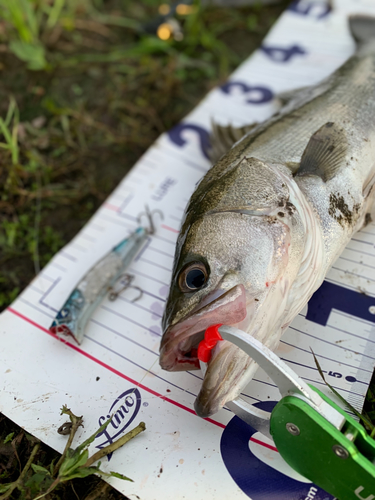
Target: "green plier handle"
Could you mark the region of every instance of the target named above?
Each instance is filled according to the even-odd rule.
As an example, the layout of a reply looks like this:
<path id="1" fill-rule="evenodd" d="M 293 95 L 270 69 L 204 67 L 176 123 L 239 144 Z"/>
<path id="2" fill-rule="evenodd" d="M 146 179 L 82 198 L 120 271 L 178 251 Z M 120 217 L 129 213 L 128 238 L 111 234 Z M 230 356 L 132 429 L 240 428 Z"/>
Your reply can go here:
<path id="1" fill-rule="evenodd" d="M 276 355 L 261 343 L 242 331 L 232 327 L 217 325 L 208 329 L 205 335 L 211 338 L 217 336 L 218 340 L 227 340 L 237 345 L 256 361 L 272 379 L 280 390 L 282 398 L 270 414 L 257 409 L 239 397 L 226 405 L 241 418 L 265 435 L 271 435 L 281 456 L 293 469 L 320 487 L 340 500 L 375 500 L 375 440 L 368 436 L 364 428 L 329 398 L 313 386 L 308 385 Z"/>
<path id="2" fill-rule="evenodd" d="M 323 417 L 306 402 L 295 396 L 287 396 L 281 399 L 272 412 L 270 422 L 270 432 L 280 454 L 292 468 L 340 500 L 375 500 L 375 441 L 365 431 L 361 425 L 315 387 L 311 386 L 315 392 L 345 418 L 342 428 L 338 429 Z"/>

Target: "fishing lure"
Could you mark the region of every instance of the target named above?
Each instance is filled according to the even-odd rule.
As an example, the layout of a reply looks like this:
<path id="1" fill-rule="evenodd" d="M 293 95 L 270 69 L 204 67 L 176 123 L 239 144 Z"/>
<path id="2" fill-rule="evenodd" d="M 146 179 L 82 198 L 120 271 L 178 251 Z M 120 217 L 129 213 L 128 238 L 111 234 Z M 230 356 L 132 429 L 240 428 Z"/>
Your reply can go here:
<path id="1" fill-rule="evenodd" d="M 117 245 L 92 267 L 74 289 L 56 316 L 50 327 L 51 333 L 70 335 L 81 345 L 83 339 L 86 325 L 95 310 L 107 294 L 112 301 L 116 299 L 121 292 L 128 288 L 137 288 L 141 293 L 135 300 L 140 299 L 142 294 L 141 288 L 131 285 L 135 277 L 125 272 L 150 235 L 154 234 L 155 230 L 152 215 L 157 212 L 163 217 L 161 212 L 157 210 L 151 212 L 146 205 L 146 211 L 137 218 L 139 222 L 144 214 L 149 220 L 149 228 L 139 227 L 131 234 Z M 123 286 L 116 292 L 114 286 L 119 280 Z"/>

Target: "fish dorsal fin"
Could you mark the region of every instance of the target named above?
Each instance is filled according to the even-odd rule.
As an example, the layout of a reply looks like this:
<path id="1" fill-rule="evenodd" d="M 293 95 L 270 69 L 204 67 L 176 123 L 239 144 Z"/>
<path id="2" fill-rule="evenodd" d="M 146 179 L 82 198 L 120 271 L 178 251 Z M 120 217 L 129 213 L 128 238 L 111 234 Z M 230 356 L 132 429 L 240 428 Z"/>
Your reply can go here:
<path id="1" fill-rule="evenodd" d="M 233 145 L 249 132 L 256 127 L 257 123 L 254 123 L 240 127 L 235 127 L 231 125 L 225 126 L 220 125 L 212 121 L 212 131 L 210 137 L 210 148 L 208 151 L 209 158 L 214 165 L 223 155 L 229 151 Z"/>
<path id="2" fill-rule="evenodd" d="M 367 42 L 371 39 L 375 39 L 375 17 L 371 16 L 364 15 L 358 14 L 360 15 L 351 15 L 349 18 L 349 26 L 351 33 L 357 44 L 361 44 Z"/>
<path id="3" fill-rule="evenodd" d="M 279 93 L 275 96 L 277 102 L 278 101 L 282 107 L 294 101 L 298 102 L 301 100 L 307 95 L 311 94 L 311 91 L 312 87 L 310 86 L 306 86 L 302 87 L 299 87 L 295 89 Z"/>
<path id="4" fill-rule="evenodd" d="M 345 163 L 344 162 L 346 156 L 348 145 L 345 131 L 339 126 L 332 122 L 328 122 L 312 135 L 306 147 L 302 156 L 299 169 L 296 176 L 311 175 L 315 175 L 321 177 L 325 183 L 333 178 Z"/>

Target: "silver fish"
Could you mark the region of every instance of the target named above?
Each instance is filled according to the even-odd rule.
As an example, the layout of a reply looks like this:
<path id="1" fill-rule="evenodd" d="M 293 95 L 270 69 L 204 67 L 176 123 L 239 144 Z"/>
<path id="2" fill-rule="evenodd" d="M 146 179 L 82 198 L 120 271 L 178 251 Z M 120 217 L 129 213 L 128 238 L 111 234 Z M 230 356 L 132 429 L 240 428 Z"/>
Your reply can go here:
<path id="1" fill-rule="evenodd" d="M 196 350 L 206 328 L 211 325 L 221 323 L 243 329 L 271 349 L 275 349 L 283 332 L 321 284 L 329 269 L 354 234 L 369 221 L 374 204 L 375 158 L 375 20 L 364 16 L 355 16 L 350 19 L 350 27 L 357 44 L 357 52 L 344 65 L 318 85 L 292 92 L 282 97 L 285 104 L 277 114 L 263 124 L 256 124 L 211 168 L 198 185 L 187 206 L 176 248 L 171 287 L 163 319 L 164 334 L 161 343 L 160 366 L 169 371 L 199 369 Z M 228 401 L 234 400 L 255 374 L 257 365 L 233 344 L 223 341 L 214 348 L 195 407 L 196 413 L 203 418 L 216 413 Z"/>

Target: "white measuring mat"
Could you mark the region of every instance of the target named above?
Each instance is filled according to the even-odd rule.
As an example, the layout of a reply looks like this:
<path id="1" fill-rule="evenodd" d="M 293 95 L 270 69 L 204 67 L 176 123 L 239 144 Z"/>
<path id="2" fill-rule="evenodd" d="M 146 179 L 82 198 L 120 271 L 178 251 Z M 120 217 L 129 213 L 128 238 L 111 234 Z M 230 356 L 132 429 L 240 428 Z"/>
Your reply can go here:
<path id="1" fill-rule="evenodd" d="M 76 444 L 90 435 L 114 412 L 115 417 L 107 429 L 91 446 L 92 453 L 144 420 L 148 429 L 102 463 L 102 469 L 117 471 L 133 478 L 134 484 L 111 478 L 111 483 L 131 499 L 156 500 L 246 499 L 263 500 L 333 499 L 329 495 L 292 471 L 279 456 L 273 444 L 224 409 L 210 419 L 203 420 L 194 415 L 193 404 L 202 380 L 200 371 L 168 373 L 160 369 L 157 359 L 161 334 L 160 322 L 168 291 L 175 244 L 184 208 L 196 184 L 210 166 L 204 151 L 211 119 L 223 124 L 242 125 L 267 118 L 275 111 L 274 96 L 280 92 L 316 83 L 339 67 L 356 50 L 345 21 L 348 13 L 375 13 L 374 0 L 338 0 L 332 13 L 325 2 L 301 0 L 294 3 L 281 17 L 258 50 L 234 72 L 226 84 L 216 89 L 180 124 L 159 139 L 146 153 L 79 234 L 57 254 L 14 303 L 0 316 L 0 411 L 55 449 L 62 451 L 67 439 L 56 432 L 65 419 L 58 414 L 61 406 L 66 403 L 75 414 L 84 416 L 85 427 L 77 432 Z M 375 225 L 371 224 L 353 238 L 328 275 L 326 281 L 284 335 L 276 352 L 303 379 L 328 393 L 315 366 L 310 348 L 314 351 L 329 382 L 357 409 L 361 410 L 375 362 Z M 144 291 L 142 299 L 132 304 L 132 290 L 127 290 L 114 302 L 105 299 L 89 321 L 83 343 L 79 348 L 73 341 L 61 342 L 49 334 L 48 329 L 54 317 L 78 282 L 99 259 L 137 227 L 136 219 L 146 203 L 153 209 L 161 209 L 165 217 L 129 270 L 136 278 L 134 284 Z M 249 401 L 269 410 L 279 398 L 278 390 L 259 369 L 244 394 Z"/>

